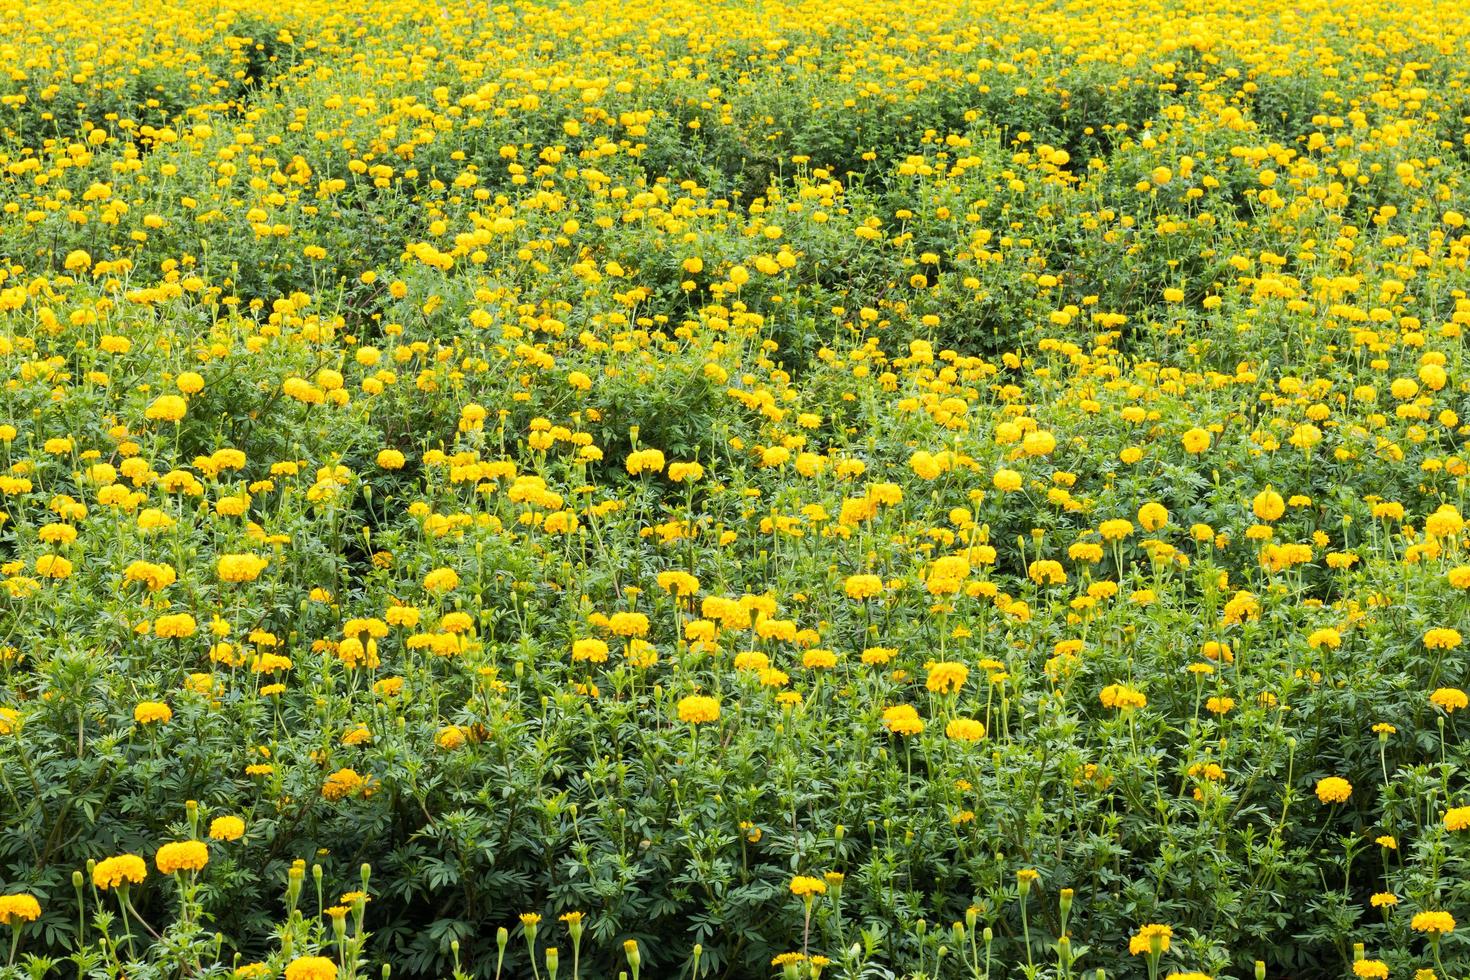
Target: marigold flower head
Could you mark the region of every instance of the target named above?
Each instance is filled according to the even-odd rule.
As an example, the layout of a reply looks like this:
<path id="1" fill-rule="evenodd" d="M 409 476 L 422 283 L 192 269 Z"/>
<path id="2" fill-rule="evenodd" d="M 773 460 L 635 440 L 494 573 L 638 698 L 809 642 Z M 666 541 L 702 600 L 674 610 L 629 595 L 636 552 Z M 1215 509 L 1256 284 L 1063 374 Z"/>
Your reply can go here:
<path id="1" fill-rule="evenodd" d="M 1321 779 L 1317 782 L 1315 790 L 1317 796 L 1322 803 L 1326 804 L 1346 802 L 1350 798 L 1352 791 L 1352 786 L 1347 780 L 1336 776 L 1329 776 Z"/>
<path id="2" fill-rule="evenodd" d="M 1121 710 L 1130 710 L 1144 707 L 1148 704 L 1146 695 L 1126 685 L 1118 684 L 1112 684 L 1103 688 L 1099 695 L 1100 701 L 1104 707 Z"/>
<path id="3" fill-rule="evenodd" d="M 1252 501 L 1252 511 L 1258 519 L 1267 522 L 1273 522 L 1279 519 L 1285 512 L 1285 501 L 1274 489 L 1268 486 L 1254 497 Z"/>
<path id="4" fill-rule="evenodd" d="M 134 710 L 133 716 L 136 723 L 145 725 L 160 722 L 169 722 L 172 718 L 172 710 L 168 705 L 160 702 L 146 701 L 137 705 Z"/>
<path id="5" fill-rule="evenodd" d="M 457 573 L 452 568 L 439 568 L 429 572 L 425 577 L 423 583 L 427 590 L 434 593 L 446 593 L 458 587 L 460 579 Z"/>
<path id="6" fill-rule="evenodd" d="M 187 402 L 184 397 L 177 395 L 162 395 L 155 399 L 146 409 L 145 416 L 149 421 L 161 421 L 176 423 L 182 420 L 187 412 Z"/>
<path id="7" fill-rule="evenodd" d="M 951 693 L 959 691 L 968 677 L 969 669 L 963 664 L 955 662 L 931 662 L 927 667 L 926 687 L 933 693 Z"/>
<path id="8" fill-rule="evenodd" d="M 173 874 L 180 870 L 201 871 L 209 861 L 208 847 L 202 842 L 190 840 L 165 844 L 160 847 L 155 857 L 155 863 L 159 871 L 164 874 Z"/>
<path id="9" fill-rule="evenodd" d="M 984 738 L 986 731 L 984 724 L 976 720 L 968 718 L 953 718 L 946 726 L 946 736 L 957 741 L 971 743 L 976 742 Z"/>
<path id="10" fill-rule="evenodd" d="M 285 980 L 335 980 L 337 973 L 337 965 L 330 959 L 319 956 L 307 956 L 294 959 L 285 969 Z"/>
<path id="11" fill-rule="evenodd" d="M 1458 647 L 1462 641 L 1462 636 L 1457 630 L 1450 628 L 1436 628 L 1428 630 L 1424 635 L 1423 642 L 1425 647 L 1432 650 L 1443 649 L 1452 649 Z"/>
<path id="12" fill-rule="evenodd" d="M 792 894 L 803 898 L 825 894 L 827 890 L 827 884 L 823 879 L 806 876 L 794 876 L 788 884 Z"/>
<path id="13" fill-rule="evenodd" d="M 93 884 L 100 889 L 106 890 L 124 885 L 141 883 L 147 877 L 147 865 L 141 857 L 133 854 L 123 854 L 102 860 L 93 867 Z"/>
<path id="14" fill-rule="evenodd" d="M 269 563 L 269 559 L 255 554 L 226 554 L 219 557 L 217 561 L 217 575 L 221 582 L 242 583 L 255 581 Z"/>
<path id="15" fill-rule="evenodd" d="M 900 735 L 913 735 L 922 732 L 925 726 L 923 720 L 919 717 L 916 709 L 911 705 L 904 704 L 890 707 L 883 711 L 883 724 L 892 731 Z"/>
<path id="16" fill-rule="evenodd" d="M 690 695 L 683 698 L 678 702 L 677 709 L 679 721 L 696 725 L 715 722 L 720 718 L 720 704 L 716 698 L 702 695 Z"/>
<path id="17" fill-rule="evenodd" d="M 198 628 L 197 622 L 193 616 L 187 613 L 178 613 L 159 616 L 154 623 L 154 632 L 159 638 L 168 639 L 186 639 L 194 636 Z"/>
<path id="18" fill-rule="evenodd" d="M 1147 502 L 1139 510 L 1137 516 L 1140 524 L 1148 531 L 1152 532 L 1161 529 L 1168 523 L 1170 516 L 1169 511 L 1162 504 L 1155 502 Z"/>
<path id="19" fill-rule="evenodd" d="M 1209 449 L 1212 439 L 1211 435 L 1207 429 L 1196 427 L 1186 431 L 1181 438 L 1182 445 L 1186 452 L 1192 455 L 1196 455 L 1204 452 Z"/>
<path id="20" fill-rule="evenodd" d="M 365 782 L 364 778 L 354 770 L 350 768 L 343 768 L 334 772 L 327 777 L 321 790 L 322 796 L 328 800 L 340 800 L 352 794 L 364 786 Z"/>
<path id="21" fill-rule="evenodd" d="M 1169 949 L 1172 932 L 1172 927 L 1163 924 L 1151 923 L 1142 926 L 1130 939 L 1129 947 L 1131 955 L 1156 955 L 1165 952 Z"/>
<path id="22" fill-rule="evenodd" d="M 1457 688 L 1441 687 L 1432 692 L 1429 700 L 1447 713 L 1452 713 L 1457 710 L 1463 709 L 1470 705 L 1470 699 L 1463 690 Z"/>
<path id="23" fill-rule="evenodd" d="M 1451 914 L 1445 911 L 1422 911 L 1412 916 L 1411 927 L 1416 931 L 1438 935 L 1452 932 L 1456 924 L 1455 920 Z"/>
<path id="24" fill-rule="evenodd" d="M 40 916 L 41 910 L 38 900 L 28 892 L 8 895 L 0 895 L 0 924 L 15 926 L 25 922 L 33 922 Z"/>
<path id="25" fill-rule="evenodd" d="M 238 841 L 245 833 L 245 823 L 241 817 L 230 815 L 215 818 L 211 823 L 208 832 L 211 839 L 223 841 Z"/>

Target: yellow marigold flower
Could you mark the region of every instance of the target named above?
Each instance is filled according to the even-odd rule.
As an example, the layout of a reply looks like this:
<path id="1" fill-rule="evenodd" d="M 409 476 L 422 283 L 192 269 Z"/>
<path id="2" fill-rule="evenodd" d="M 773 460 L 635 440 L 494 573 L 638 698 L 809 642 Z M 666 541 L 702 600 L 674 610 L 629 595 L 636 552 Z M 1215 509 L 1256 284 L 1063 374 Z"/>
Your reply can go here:
<path id="1" fill-rule="evenodd" d="M 1455 920 L 1451 914 L 1445 911 L 1422 911 L 1412 916 L 1411 927 L 1416 931 L 1438 935 L 1452 932 L 1456 925 Z"/>
<path id="2" fill-rule="evenodd" d="M 1380 892 L 1371 896 L 1370 901 L 1371 905 L 1376 908 L 1382 908 L 1396 906 L 1399 902 L 1399 898 L 1391 892 Z"/>
<path id="3" fill-rule="evenodd" d="M 438 568 L 428 573 L 423 580 L 424 588 L 431 592 L 438 593 L 446 593 L 458 587 L 460 579 L 457 573 L 452 568 Z"/>
<path id="4" fill-rule="evenodd" d="M 608 645 L 605 641 L 595 638 L 584 638 L 574 641 L 572 648 L 572 660 L 577 661 L 586 661 L 594 663 L 604 663 L 608 658 Z"/>
<path id="5" fill-rule="evenodd" d="M 157 722 L 169 722 L 172 718 L 172 711 L 168 705 L 160 702 L 146 701 L 137 705 L 134 710 L 133 716 L 136 723 L 145 725 Z"/>
<path id="6" fill-rule="evenodd" d="M 187 402 L 185 398 L 178 395 L 162 395 L 154 400 L 146 409 L 145 416 L 148 420 L 176 423 L 180 421 L 185 417 L 187 410 Z"/>
<path id="7" fill-rule="evenodd" d="M 1427 631 L 1422 639 L 1426 649 L 1452 649 L 1459 646 L 1462 641 L 1462 636 L 1458 631 L 1451 628 L 1435 628 Z"/>
<path id="8" fill-rule="evenodd" d="M 1331 649 L 1336 649 L 1340 647 L 1342 642 L 1341 635 L 1338 630 L 1331 628 L 1322 628 L 1313 631 L 1308 637 L 1307 642 L 1312 649 L 1320 649 L 1324 647 Z"/>
<path id="9" fill-rule="evenodd" d="M 34 922 L 41 915 L 41 908 L 36 898 L 27 892 L 0 896 L 0 924 L 15 926 L 25 922 Z"/>
<path id="10" fill-rule="evenodd" d="M 1143 925 L 1129 940 L 1130 955 L 1158 955 L 1169 950 L 1173 929 L 1167 925 L 1151 923 Z"/>
<path id="11" fill-rule="evenodd" d="M 1439 688 L 1430 694 L 1431 702 L 1442 709 L 1447 713 L 1452 713 L 1456 710 L 1466 708 L 1470 703 L 1470 697 L 1463 691 L 1457 688 Z"/>
<path id="12" fill-rule="evenodd" d="M 207 865 L 209 858 L 208 846 L 198 841 L 191 840 L 164 844 L 160 847 L 155 857 L 155 863 L 160 873 L 173 874 L 180 870 L 200 871 Z"/>
<path id="13" fill-rule="evenodd" d="M 1212 439 L 1210 432 L 1204 428 L 1195 427 L 1186 431 L 1181 438 L 1182 445 L 1186 452 L 1193 455 L 1202 453 L 1209 449 Z"/>
<path id="14" fill-rule="evenodd" d="M 1029 564 L 1027 572 L 1029 578 L 1038 585 L 1056 585 L 1065 584 L 1067 576 L 1063 567 L 1058 561 L 1047 559 L 1040 559 Z"/>
<path id="15" fill-rule="evenodd" d="M 1126 685 L 1118 684 L 1112 684 L 1103 688 L 1099 695 L 1100 701 L 1104 707 L 1121 710 L 1128 710 L 1142 708 L 1147 705 L 1147 697 L 1142 693 Z"/>
<path id="16" fill-rule="evenodd" d="M 1167 524 L 1170 516 L 1168 510 L 1163 505 L 1156 502 L 1150 502 L 1144 504 L 1139 510 L 1137 516 L 1140 524 L 1146 530 L 1151 532 L 1159 530 Z"/>
<path id="17" fill-rule="evenodd" d="M 1347 780 L 1336 776 L 1329 776 L 1321 779 L 1317 782 L 1315 790 L 1317 796 L 1322 803 L 1326 804 L 1346 802 L 1350 798 L 1352 791 L 1352 786 Z"/>
<path id="18" fill-rule="evenodd" d="M 826 649 L 812 649 L 803 653 L 802 663 L 806 669 L 830 669 L 836 666 L 837 656 L 834 651 Z"/>
<path id="19" fill-rule="evenodd" d="M 1005 492 L 1012 492 L 1020 489 L 1023 484 L 1023 479 L 1021 474 L 1013 470 L 1004 468 L 996 471 L 992 478 L 992 485 L 998 490 Z"/>
<path id="20" fill-rule="evenodd" d="M 335 980 L 337 973 L 337 965 L 329 958 L 318 956 L 307 956 L 297 958 L 287 965 L 285 972 L 285 980 Z"/>
<path id="21" fill-rule="evenodd" d="M 665 467 L 665 457 L 662 451 L 655 449 L 636 450 L 629 454 L 625 461 L 625 468 L 630 475 L 638 475 L 644 473 L 655 473 L 662 472 Z"/>
<path id="22" fill-rule="evenodd" d="M 696 725 L 714 722 L 720 718 L 720 705 L 717 699 L 708 696 L 698 695 L 689 695 L 678 701 L 677 712 L 680 721 Z"/>
<path id="23" fill-rule="evenodd" d="M 141 883 L 147 877 L 147 866 L 142 858 L 133 854 L 125 854 L 105 859 L 97 863 L 93 870 L 93 885 L 104 890 L 124 885 Z"/>
<path id="24" fill-rule="evenodd" d="M 240 839 L 245 831 L 245 823 L 241 817 L 230 815 L 215 818 L 211 823 L 208 832 L 211 839 L 222 841 L 235 841 Z"/>
<path id="25" fill-rule="evenodd" d="M 1285 510 L 1285 501 L 1275 490 L 1268 486 L 1254 497 L 1252 501 L 1252 511 L 1258 519 L 1268 522 L 1273 522 L 1281 517 Z"/>
<path id="26" fill-rule="evenodd" d="M 946 725 L 946 735 L 953 740 L 972 743 L 984 738 L 986 732 L 984 724 L 971 718 L 954 718 Z"/>
<path id="27" fill-rule="evenodd" d="M 827 890 L 827 884 L 823 879 L 806 876 L 794 876 L 788 886 L 794 895 L 805 898 L 809 896 L 824 895 Z"/>
<path id="28" fill-rule="evenodd" d="M 921 733 L 924 729 L 925 725 L 914 707 L 910 705 L 897 705 L 883 710 L 883 724 L 892 731 L 900 735 L 912 735 Z"/>
<path id="29" fill-rule="evenodd" d="M 938 456 L 922 450 L 912 454 L 909 462 L 910 468 L 922 479 L 929 481 L 935 480 L 946 472 L 948 465 L 948 458 L 942 454 Z"/>
<path id="30" fill-rule="evenodd" d="M 1444 824 L 1449 831 L 1458 831 L 1470 828 L 1470 806 L 1462 806 L 1449 809 L 1444 816 Z"/>
<path id="31" fill-rule="evenodd" d="M 154 635 L 164 639 L 185 639 L 193 636 L 197 631 L 197 623 L 193 616 L 187 613 L 179 613 L 160 616 L 154 621 Z"/>
<path id="32" fill-rule="evenodd" d="M 704 467 L 697 462 L 688 461 L 686 462 L 675 462 L 668 465 L 667 474 L 670 480 L 677 483 L 687 482 L 691 483 L 696 482 L 704 477 Z"/>
<path id="33" fill-rule="evenodd" d="M 60 579 L 69 578 L 73 572 L 73 565 L 71 561 L 63 556 L 51 554 L 45 554 L 37 557 L 35 561 L 36 573 L 43 578 Z"/>
<path id="34" fill-rule="evenodd" d="M 929 691 L 937 693 L 957 693 L 967 680 L 969 669 L 963 664 L 955 662 L 931 662 L 927 667 L 926 687 Z"/>
<path id="35" fill-rule="evenodd" d="M 857 574 L 848 577 L 844 583 L 844 591 L 852 599 L 861 600 L 877 596 L 883 592 L 883 582 L 880 576 L 869 574 Z"/>
<path id="36" fill-rule="evenodd" d="M 1355 962 L 1352 969 L 1355 976 L 1369 980 L 1385 980 L 1389 975 L 1389 970 L 1386 964 L 1379 960 L 1373 959 L 1363 959 Z"/>
<path id="37" fill-rule="evenodd" d="M 1057 443 L 1055 435 L 1045 430 L 1035 430 L 1026 433 L 1022 440 L 1022 450 L 1027 456 L 1038 457 L 1046 456 L 1053 452 Z"/>
<path id="38" fill-rule="evenodd" d="M 607 627 L 614 635 L 625 637 L 639 637 L 646 636 L 651 625 L 646 614 L 622 611 L 614 614 L 608 618 Z"/>
<path id="39" fill-rule="evenodd" d="M 1456 536 L 1464 529 L 1465 523 L 1463 518 L 1452 505 L 1445 504 L 1425 518 L 1425 531 L 1434 538 L 1445 539 Z"/>
<path id="40" fill-rule="evenodd" d="M 221 582 L 242 583 L 254 581 L 269 564 L 269 559 L 253 554 L 231 554 L 221 555 L 217 561 L 217 575 Z"/>
<path id="41" fill-rule="evenodd" d="M 321 791 L 323 797 L 333 801 L 342 799 L 356 791 L 364 785 L 365 781 L 363 777 L 351 768 L 343 768 L 334 772 L 327 777 Z"/>
<path id="42" fill-rule="evenodd" d="M 700 586 L 699 579 L 684 571 L 673 570 L 659 573 L 656 578 L 657 585 L 668 593 L 682 597 L 687 597 L 698 592 Z"/>
<path id="43" fill-rule="evenodd" d="M 376 456 L 376 465 L 382 469 L 389 470 L 401 470 L 406 463 L 406 456 L 401 452 L 394 449 L 383 449 Z"/>

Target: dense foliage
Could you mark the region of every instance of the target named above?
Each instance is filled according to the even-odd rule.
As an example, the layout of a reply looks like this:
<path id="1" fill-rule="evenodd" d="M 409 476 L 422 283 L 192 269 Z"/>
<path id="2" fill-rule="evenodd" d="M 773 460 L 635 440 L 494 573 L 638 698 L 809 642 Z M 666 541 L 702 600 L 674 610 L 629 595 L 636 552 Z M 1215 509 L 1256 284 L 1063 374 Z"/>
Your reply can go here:
<path id="1" fill-rule="evenodd" d="M 1447 0 L 1023 3 L 984 0 L 516 1 L 56 0 L 0 12 L 0 915 L 15 939 L 5 977 L 485 977 L 1058 977 L 1452 977 L 1470 974 L 1459 918 L 1470 912 L 1466 613 L 1470 606 L 1466 439 L 1470 7 Z"/>

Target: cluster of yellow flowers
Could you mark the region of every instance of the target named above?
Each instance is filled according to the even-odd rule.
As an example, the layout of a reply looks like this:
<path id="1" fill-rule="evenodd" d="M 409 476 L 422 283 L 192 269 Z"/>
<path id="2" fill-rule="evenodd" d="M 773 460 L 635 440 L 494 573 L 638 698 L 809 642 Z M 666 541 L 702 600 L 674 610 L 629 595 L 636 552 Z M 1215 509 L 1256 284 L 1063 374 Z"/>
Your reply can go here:
<path id="1" fill-rule="evenodd" d="M 1072 929 L 1099 967 L 1455 972 L 1470 608 L 1465 332 L 1470 321 L 1470 7 L 1438 0 L 1412 16 L 1386 2 L 158 0 L 0 9 L 0 791 L 34 865 L 0 918 L 64 952 L 56 869 L 125 846 L 176 881 L 183 906 L 242 930 L 281 857 L 349 854 L 403 869 L 403 897 L 456 919 L 450 932 L 402 914 L 383 935 L 492 935 L 509 897 L 552 913 L 603 901 L 677 946 L 689 923 L 730 973 L 860 974 L 851 923 L 967 914 L 947 941 L 924 927 L 884 970 L 979 969 L 979 936 L 1011 964 L 1073 970 Z M 333 980 L 357 967 L 295 948 L 238 973 Z M 92 888 L 122 897 L 158 884 L 132 853 L 91 866 Z M 186 838 L 162 816 L 174 796 L 230 810 Z M 1033 936 L 1032 886 L 1066 884 L 1059 930 Z M 724 896 L 780 895 L 805 906 L 783 929 Z M 462 970 L 446 943 L 413 949 L 411 973 Z M 196 888 L 230 844 L 229 889 Z"/>

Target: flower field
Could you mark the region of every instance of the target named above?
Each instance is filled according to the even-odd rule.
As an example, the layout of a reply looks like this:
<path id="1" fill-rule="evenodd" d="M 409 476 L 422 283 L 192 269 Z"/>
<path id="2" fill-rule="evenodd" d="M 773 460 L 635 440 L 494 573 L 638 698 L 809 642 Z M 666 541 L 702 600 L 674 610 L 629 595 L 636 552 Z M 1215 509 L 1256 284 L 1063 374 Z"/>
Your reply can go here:
<path id="1" fill-rule="evenodd" d="M 896 0 L 520 0 L 16 1 L 0 7 L 0 917 L 0 978 L 864 978 L 1415 978 L 1470 977 L 1470 714 L 1470 527 L 1470 364 L 1470 8 L 1459 2 Z"/>

